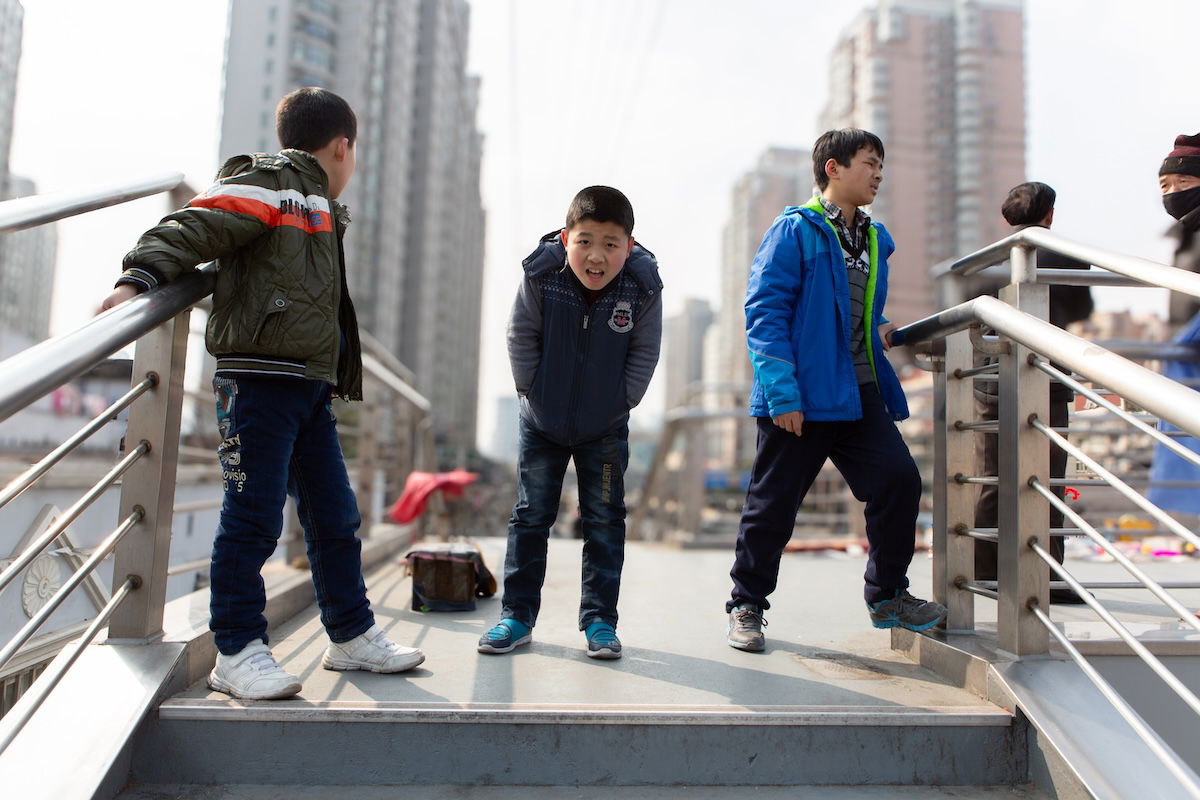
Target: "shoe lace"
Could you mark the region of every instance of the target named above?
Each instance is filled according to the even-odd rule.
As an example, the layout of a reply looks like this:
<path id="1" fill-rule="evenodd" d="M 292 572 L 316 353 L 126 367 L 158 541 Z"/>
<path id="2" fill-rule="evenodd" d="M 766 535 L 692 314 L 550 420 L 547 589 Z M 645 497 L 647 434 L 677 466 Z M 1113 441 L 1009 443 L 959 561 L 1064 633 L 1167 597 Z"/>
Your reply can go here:
<path id="1" fill-rule="evenodd" d="M 734 610 L 734 619 L 739 630 L 753 630 L 757 628 L 766 627 L 768 623 L 762 615 L 748 608 L 738 608 Z"/>
<path id="2" fill-rule="evenodd" d="M 398 645 L 387 637 L 384 631 L 380 630 L 371 640 L 372 644 L 389 651 L 395 651 L 399 649 Z"/>
<path id="3" fill-rule="evenodd" d="M 902 615 L 910 611 L 916 611 L 926 604 L 926 601 L 920 599 L 915 597 L 905 589 L 895 598 L 897 614 Z"/>

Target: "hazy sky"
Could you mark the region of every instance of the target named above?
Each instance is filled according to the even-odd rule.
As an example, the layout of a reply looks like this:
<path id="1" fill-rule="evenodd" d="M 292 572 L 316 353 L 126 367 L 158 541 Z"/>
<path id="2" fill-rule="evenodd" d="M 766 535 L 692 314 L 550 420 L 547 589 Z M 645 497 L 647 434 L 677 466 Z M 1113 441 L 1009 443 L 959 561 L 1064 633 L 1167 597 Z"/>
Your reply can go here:
<path id="1" fill-rule="evenodd" d="M 520 275 L 519 263 L 541 234 L 558 226 L 573 192 L 591 183 L 613 184 L 629 194 L 638 217 L 636 236 L 660 257 L 668 314 L 691 295 L 716 301 L 721 229 L 728 213 L 730 186 L 769 145 L 808 146 L 817 133 L 816 121 L 828 91 L 824 60 L 841 29 L 870 1 L 727 0 L 473 0 L 470 65 L 483 78 L 480 124 L 486 136 L 483 189 L 488 218 L 481 396 L 481 437 L 491 431 L 495 398 L 511 392 L 502 328 Z M 25 30 L 11 167 L 50 191 L 169 171 L 183 171 L 195 187 L 206 185 L 217 165 L 225 8 L 221 0 L 124 0 L 118 3 L 80 3 L 73 0 L 25 0 Z M 1059 190 L 1056 231 L 1103 246 L 1164 261 L 1169 255 L 1155 172 L 1177 133 L 1200 131 L 1193 47 L 1169 46 L 1169 31 L 1200 31 L 1200 3 L 1195 0 L 1026 0 L 1028 175 Z M 53 329 L 60 333 L 82 322 L 116 276 L 121 255 L 164 211 L 164 199 L 154 198 L 61 224 Z M 1160 307 L 1162 297 L 1144 291 L 1110 290 L 1097 296 L 1101 308 Z M 645 410 L 658 412 L 662 396 L 653 389 Z"/>

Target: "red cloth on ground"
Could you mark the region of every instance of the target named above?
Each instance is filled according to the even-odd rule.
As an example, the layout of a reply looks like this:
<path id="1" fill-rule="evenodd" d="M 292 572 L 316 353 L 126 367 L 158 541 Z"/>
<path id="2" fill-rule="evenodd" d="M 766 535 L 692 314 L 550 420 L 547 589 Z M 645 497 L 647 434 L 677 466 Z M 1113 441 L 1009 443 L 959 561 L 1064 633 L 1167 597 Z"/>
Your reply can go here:
<path id="1" fill-rule="evenodd" d="M 441 490 L 446 497 L 461 497 L 466 487 L 477 480 L 477 474 L 461 469 L 456 469 L 449 472 L 437 473 L 414 471 L 408 476 L 403 493 L 390 510 L 389 517 L 398 524 L 404 524 L 412 521 L 423 513 L 430 497 L 434 491 Z"/>

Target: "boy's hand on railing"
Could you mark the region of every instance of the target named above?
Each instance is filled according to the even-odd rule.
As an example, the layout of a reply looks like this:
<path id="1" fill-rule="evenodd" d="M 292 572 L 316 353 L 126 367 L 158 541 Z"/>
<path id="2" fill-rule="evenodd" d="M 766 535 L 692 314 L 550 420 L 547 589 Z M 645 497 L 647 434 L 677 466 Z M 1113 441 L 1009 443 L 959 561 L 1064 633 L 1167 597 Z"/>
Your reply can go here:
<path id="1" fill-rule="evenodd" d="M 783 413 L 772 419 L 773 423 L 784 430 L 793 433 L 798 436 L 801 435 L 804 418 L 803 412 L 797 411 Z"/>
<path id="2" fill-rule="evenodd" d="M 878 329 L 878 333 L 883 345 L 885 351 L 890 350 L 892 346 L 891 339 L 891 333 L 897 329 L 897 325 L 890 321 L 881 324 Z"/>
<path id="3" fill-rule="evenodd" d="M 122 284 L 116 288 L 113 292 L 102 301 L 101 305 L 96 312 L 98 314 L 102 313 L 119 304 L 136 296 L 138 292 L 136 288 L 129 284 Z"/>

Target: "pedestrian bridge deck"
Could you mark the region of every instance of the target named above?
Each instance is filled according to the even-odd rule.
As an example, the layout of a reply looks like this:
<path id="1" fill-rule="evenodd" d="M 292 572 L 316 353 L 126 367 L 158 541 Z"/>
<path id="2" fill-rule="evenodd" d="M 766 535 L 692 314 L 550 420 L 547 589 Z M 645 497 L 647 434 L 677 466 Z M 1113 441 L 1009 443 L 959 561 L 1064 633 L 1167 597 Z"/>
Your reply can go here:
<path id="1" fill-rule="evenodd" d="M 631 542 L 623 578 L 618 630 L 625 648 L 623 659 L 605 662 L 586 658 L 577 621 L 580 577 L 579 542 L 552 539 L 542 610 L 532 644 L 505 655 L 480 655 L 475 650 L 476 639 L 499 617 L 499 597 L 481 600 L 474 612 L 422 613 L 410 611 L 410 582 L 395 559 L 368 577 L 370 594 L 378 620 L 395 640 L 423 648 L 428 660 L 404 676 L 329 672 L 319 666 L 326 640 L 313 607 L 279 627 L 272 637 L 272 649 L 283 666 L 301 678 L 305 688 L 296 700 L 254 705 L 257 713 L 317 711 L 359 714 L 367 709 L 501 712 L 628 717 L 647 714 L 687 717 L 751 715 L 765 722 L 780 715 L 811 714 L 831 717 L 889 712 L 960 721 L 965 713 L 980 721 L 1008 714 L 918 666 L 891 649 L 889 632 L 871 628 L 860 596 L 864 558 L 840 555 L 789 555 L 784 558 L 779 587 L 767 619 L 768 651 L 762 655 L 739 652 L 726 645 L 724 604 L 730 585 L 728 574 L 732 554 L 722 550 L 688 550 Z M 183 706 L 237 707 L 243 705 L 198 684 L 168 702 L 162 713 Z M 479 540 L 488 564 L 499 574 L 503 561 L 503 539 Z M 927 594 L 929 560 L 920 554 L 913 569 L 914 587 Z"/>

